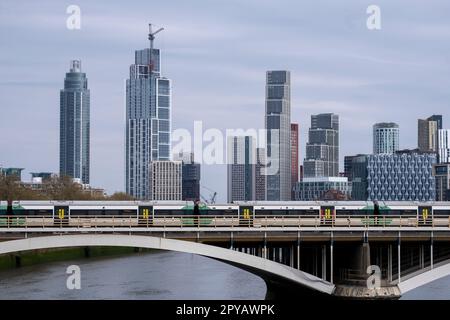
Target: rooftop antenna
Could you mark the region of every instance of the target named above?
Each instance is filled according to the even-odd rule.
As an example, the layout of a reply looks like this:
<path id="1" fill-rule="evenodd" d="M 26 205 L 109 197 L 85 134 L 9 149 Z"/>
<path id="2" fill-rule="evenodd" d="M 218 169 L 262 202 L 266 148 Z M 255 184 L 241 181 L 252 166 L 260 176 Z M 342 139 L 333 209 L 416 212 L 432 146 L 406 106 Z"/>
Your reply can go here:
<path id="1" fill-rule="evenodd" d="M 156 34 L 164 30 L 164 28 L 160 28 L 154 32 L 152 30 L 152 24 L 149 24 L 149 31 L 148 38 L 150 42 L 150 48 L 149 69 L 150 67 L 149 73 L 151 77 L 151 75 L 154 67 L 153 58 L 153 43 Z"/>

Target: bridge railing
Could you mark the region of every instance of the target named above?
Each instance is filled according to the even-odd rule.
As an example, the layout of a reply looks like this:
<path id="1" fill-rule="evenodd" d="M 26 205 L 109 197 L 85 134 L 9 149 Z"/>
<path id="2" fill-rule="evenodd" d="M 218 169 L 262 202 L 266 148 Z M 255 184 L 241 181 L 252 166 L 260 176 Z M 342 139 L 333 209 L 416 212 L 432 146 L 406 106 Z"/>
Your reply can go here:
<path id="1" fill-rule="evenodd" d="M 312 215 L 295 215 L 265 216 L 219 215 L 183 215 L 138 217 L 134 215 L 101 215 L 57 217 L 32 215 L 33 216 L 19 215 L 1 215 L 0 220 L 0 228 L 34 228 L 57 227 L 61 228 L 68 227 L 82 228 L 119 227 L 133 228 L 138 227 L 182 228 L 186 227 L 209 228 L 227 227 L 234 228 L 240 227 L 259 228 L 287 227 L 338 228 L 385 228 L 394 227 L 398 228 L 411 227 L 450 227 L 450 216 L 436 216 L 426 219 L 419 218 L 415 215 L 404 216 L 382 215 L 378 216 L 368 215 L 359 215 L 324 217 Z"/>

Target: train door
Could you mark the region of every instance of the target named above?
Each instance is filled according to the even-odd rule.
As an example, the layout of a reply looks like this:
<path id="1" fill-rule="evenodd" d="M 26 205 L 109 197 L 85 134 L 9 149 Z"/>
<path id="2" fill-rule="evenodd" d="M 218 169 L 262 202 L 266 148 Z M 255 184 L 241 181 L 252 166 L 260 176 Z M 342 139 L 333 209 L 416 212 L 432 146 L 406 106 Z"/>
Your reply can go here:
<path id="1" fill-rule="evenodd" d="M 334 221 L 335 217 L 335 207 L 333 206 L 322 206 L 321 209 L 320 213 L 321 215 L 321 224 L 328 225 L 332 225 Z"/>
<path id="2" fill-rule="evenodd" d="M 247 227 L 253 226 L 253 207 L 251 206 L 240 206 L 239 209 L 239 225 L 242 226 L 249 226 Z"/>
<path id="3" fill-rule="evenodd" d="M 431 226 L 433 217 L 431 216 L 433 215 L 432 208 L 431 206 L 419 206 L 418 209 L 418 225 L 427 226 L 427 225 Z"/>
<path id="4" fill-rule="evenodd" d="M 54 225 L 60 227 L 70 226 L 69 225 L 69 206 L 55 206 L 54 209 Z"/>
<path id="5" fill-rule="evenodd" d="M 139 226 L 150 226 L 152 225 L 153 217 L 153 207 L 151 206 L 139 206 L 138 215 L 139 215 L 138 222 Z"/>

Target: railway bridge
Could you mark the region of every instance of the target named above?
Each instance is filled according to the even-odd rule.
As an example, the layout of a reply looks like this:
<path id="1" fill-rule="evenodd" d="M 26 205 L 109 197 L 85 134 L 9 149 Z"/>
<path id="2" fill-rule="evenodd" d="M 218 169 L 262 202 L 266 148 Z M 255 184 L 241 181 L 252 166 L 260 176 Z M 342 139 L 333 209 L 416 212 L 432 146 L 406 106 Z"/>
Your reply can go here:
<path id="1" fill-rule="evenodd" d="M 376 224 L 356 225 L 319 224 L 312 226 L 272 226 L 239 225 L 231 226 L 173 225 L 173 217 L 157 226 L 121 223 L 108 226 L 103 217 L 89 217 L 89 223 L 77 224 L 36 224 L 36 217 L 19 224 L 10 223 L 18 217 L 10 217 L 7 223 L 0 224 L 0 254 L 12 254 L 20 256 L 23 251 L 56 248 L 102 246 L 113 246 L 147 248 L 192 253 L 219 260 L 238 267 L 261 277 L 267 284 L 266 298 L 294 298 L 305 295 L 318 295 L 325 298 L 396 299 L 406 292 L 450 274 L 450 226 L 429 224 L 422 226 L 418 224 L 393 226 Z"/>

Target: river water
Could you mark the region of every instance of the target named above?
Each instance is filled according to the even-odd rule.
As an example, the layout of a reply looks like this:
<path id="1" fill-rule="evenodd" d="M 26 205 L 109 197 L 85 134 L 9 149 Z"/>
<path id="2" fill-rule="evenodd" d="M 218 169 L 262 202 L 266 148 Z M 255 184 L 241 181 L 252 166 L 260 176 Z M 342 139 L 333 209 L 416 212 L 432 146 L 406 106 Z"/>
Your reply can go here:
<path id="1" fill-rule="evenodd" d="M 43 264 L 28 266 L 0 272 L 0 299 L 141 299 L 221 299 L 225 300 L 254 299 L 264 299 L 266 291 L 266 286 L 263 280 L 256 276 L 227 264 L 207 258 L 190 254 L 173 252 L 158 251 L 150 253 L 139 253 L 131 255 L 105 258 L 93 258 Z M 450 276 L 410 292 L 402 299 L 450 299 Z M 68 290 L 66 284 L 67 278 L 66 269 L 70 265 L 76 265 L 80 267 L 81 273 L 81 290 Z"/>

